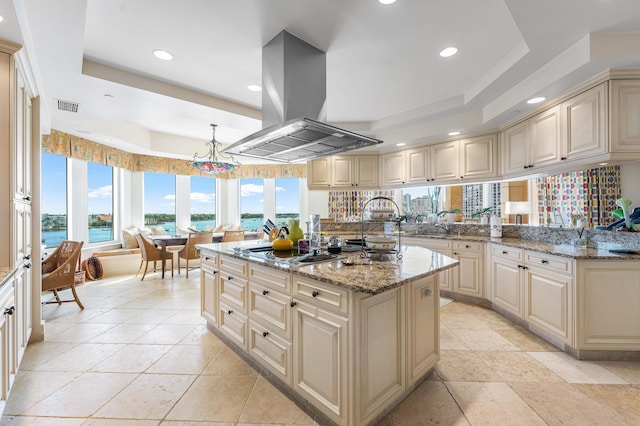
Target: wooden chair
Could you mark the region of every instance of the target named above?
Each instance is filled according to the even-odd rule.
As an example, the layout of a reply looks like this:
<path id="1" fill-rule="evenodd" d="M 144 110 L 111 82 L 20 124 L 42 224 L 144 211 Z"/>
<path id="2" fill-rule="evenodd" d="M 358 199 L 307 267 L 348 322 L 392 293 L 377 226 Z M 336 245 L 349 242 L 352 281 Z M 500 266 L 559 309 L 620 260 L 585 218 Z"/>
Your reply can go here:
<path id="1" fill-rule="evenodd" d="M 224 234 L 221 241 L 222 242 L 243 241 L 244 239 L 244 231 L 224 231 Z"/>
<path id="2" fill-rule="evenodd" d="M 143 281 L 148 269 L 149 262 L 153 262 L 154 271 L 156 268 L 156 261 L 163 261 L 163 254 L 162 249 L 158 248 L 149 240 L 141 234 L 136 234 L 136 238 L 141 252 L 141 263 L 136 275 L 137 276 L 142 268 L 143 263 L 146 263 L 141 281 Z M 165 264 L 167 260 L 171 260 L 171 271 L 173 277 L 173 252 L 165 252 Z"/>
<path id="3" fill-rule="evenodd" d="M 80 268 L 81 249 L 84 242 L 79 242 L 67 240 L 63 240 L 53 253 L 50 254 L 42 263 L 42 291 L 53 291 L 55 297 L 55 301 L 44 302 L 49 303 L 76 302 L 81 309 L 84 309 L 75 289 L 75 271 Z M 74 298 L 73 300 L 61 300 L 57 291 L 70 287 Z"/>
<path id="4" fill-rule="evenodd" d="M 210 244 L 213 239 L 213 232 L 194 232 L 190 233 L 185 246 L 178 253 L 178 274 L 180 274 L 181 263 L 181 259 L 186 259 L 186 277 L 188 280 L 189 266 L 189 260 L 199 259 L 199 250 L 195 247 L 197 243 L 198 244 Z"/>

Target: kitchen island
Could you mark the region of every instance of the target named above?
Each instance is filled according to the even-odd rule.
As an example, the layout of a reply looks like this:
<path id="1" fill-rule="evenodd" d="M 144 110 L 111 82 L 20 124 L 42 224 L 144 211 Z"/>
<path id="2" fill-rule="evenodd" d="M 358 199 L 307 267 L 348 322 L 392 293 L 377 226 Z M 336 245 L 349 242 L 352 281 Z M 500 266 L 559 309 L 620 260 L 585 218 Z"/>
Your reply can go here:
<path id="1" fill-rule="evenodd" d="M 328 422 L 343 425 L 357 425 L 374 423 L 386 414 L 427 377 L 439 359 L 439 302 L 438 273 L 458 265 L 457 260 L 418 246 L 401 246 L 402 261 L 368 261 L 359 257 L 359 253 L 342 253 L 346 258 L 302 266 L 285 260 L 255 258 L 232 248 L 252 246 L 251 241 L 200 245 L 202 265 L 201 270 L 202 314 L 212 331 L 303 407 L 320 415 L 322 424 Z M 348 266 L 347 258 L 355 262 Z"/>

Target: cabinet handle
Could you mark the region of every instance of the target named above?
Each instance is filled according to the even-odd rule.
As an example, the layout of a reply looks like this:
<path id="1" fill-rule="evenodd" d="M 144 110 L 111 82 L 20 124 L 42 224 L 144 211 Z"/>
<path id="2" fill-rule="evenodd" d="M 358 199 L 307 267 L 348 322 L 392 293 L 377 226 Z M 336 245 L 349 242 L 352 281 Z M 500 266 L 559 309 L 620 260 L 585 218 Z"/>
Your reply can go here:
<path id="1" fill-rule="evenodd" d="M 4 315 L 13 315 L 13 314 L 15 311 L 15 306 L 10 306 L 12 307 L 6 308 L 4 310 Z"/>
<path id="2" fill-rule="evenodd" d="M 263 290 L 262 294 L 266 296 L 269 292 L 268 290 Z"/>
<path id="3" fill-rule="evenodd" d="M 30 255 L 26 255 L 23 257 L 26 261 L 27 260 L 31 259 L 31 255 L 29 254 Z"/>
<path id="4" fill-rule="evenodd" d="M 469 245 L 465 245 L 465 248 L 470 248 L 470 246 Z"/>
<path id="5" fill-rule="evenodd" d="M 23 199 L 25 201 L 31 201 L 31 197 L 29 196 L 24 196 Z"/>
<path id="6" fill-rule="evenodd" d="M 211 259 L 210 258 L 205 256 L 205 260 L 207 261 Z"/>
<path id="7" fill-rule="evenodd" d="M 509 253 L 506 251 L 502 251 L 502 254 L 506 255 Z"/>
<path id="8" fill-rule="evenodd" d="M 228 315 L 231 315 L 233 312 L 233 310 L 228 310 Z"/>
<path id="9" fill-rule="evenodd" d="M 228 276 L 228 280 L 231 281 L 233 277 L 232 276 Z"/>
<path id="10" fill-rule="evenodd" d="M 291 301 L 290 303 L 290 307 L 292 307 L 292 308 L 296 306 L 297 304 L 297 302 L 295 301 Z"/>
<path id="11" fill-rule="evenodd" d="M 526 165 L 525 164 L 524 169 L 528 169 L 529 167 L 530 166 Z"/>
<path id="12" fill-rule="evenodd" d="M 567 157 L 564 157 L 564 156 L 560 158 L 562 162 L 563 161 L 567 160 Z"/>
<path id="13" fill-rule="evenodd" d="M 314 298 L 318 296 L 319 294 L 319 292 L 315 290 L 312 292 L 312 297 L 314 297 Z"/>
<path id="14" fill-rule="evenodd" d="M 535 165 L 531 164 L 530 163 L 529 168 L 533 168 L 534 166 Z"/>
<path id="15" fill-rule="evenodd" d="M 529 268 L 527 266 L 523 265 L 522 268 L 523 270 L 527 270 Z"/>
<path id="16" fill-rule="evenodd" d="M 549 262 L 548 260 L 542 259 L 541 262 L 543 264 L 548 264 Z"/>
<path id="17" fill-rule="evenodd" d="M 265 331 L 262 333 L 263 337 L 265 337 L 270 333 L 266 331 Z"/>
<path id="18" fill-rule="evenodd" d="M 218 271 L 214 270 L 213 273 L 213 275 L 217 274 Z"/>
<path id="19" fill-rule="evenodd" d="M 460 176 L 460 179 L 463 179 L 464 177 L 465 176 Z"/>
<path id="20" fill-rule="evenodd" d="M 457 256 L 459 253 L 455 252 L 452 252 L 454 253 L 452 254 Z"/>
<path id="21" fill-rule="evenodd" d="M 517 266 L 519 269 L 523 268 L 523 265 L 518 264 Z"/>
<path id="22" fill-rule="evenodd" d="M 30 269 L 32 265 L 31 263 L 27 263 L 22 266 L 26 269 Z"/>

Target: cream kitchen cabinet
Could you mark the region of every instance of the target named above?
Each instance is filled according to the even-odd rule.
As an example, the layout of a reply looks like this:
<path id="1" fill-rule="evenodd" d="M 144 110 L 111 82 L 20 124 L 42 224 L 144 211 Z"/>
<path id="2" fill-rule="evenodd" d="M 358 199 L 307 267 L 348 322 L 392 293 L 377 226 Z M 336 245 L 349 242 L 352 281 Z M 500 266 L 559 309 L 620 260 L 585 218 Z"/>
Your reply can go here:
<path id="1" fill-rule="evenodd" d="M 573 161 L 607 153 L 608 149 L 607 137 L 608 133 L 607 122 L 607 83 L 603 83 L 597 86 L 571 98 L 561 104 L 562 114 L 562 161 Z"/>
<path id="2" fill-rule="evenodd" d="M 510 313 L 520 319 L 524 319 L 524 306 L 525 302 L 524 293 L 524 280 L 526 279 L 524 271 L 524 250 L 502 245 L 493 244 L 489 246 L 490 260 L 488 263 L 489 267 L 487 291 L 489 300 L 497 307 Z"/>
<path id="3" fill-rule="evenodd" d="M 640 350 L 640 262 L 636 261 L 594 260 L 579 260 L 577 267 L 576 294 L 576 348 L 580 350 L 603 350 L 636 351 Z"/>
<path id="4" fill-rule="evenodd" d="M 245 348 L 247 341 L 247 332 L 248 272 L 249 268 L 248 261 L 238 259 L 230 256 L 220 255 L 219 260 L 218 296 L 219 300 L 217 312 L 218 325 L 221 332 L 241 347 Z"/>
<path id="5" fill-rule="evenodd" d="M 407 183 L 406 171 L 406 151 L 399 151 L 382 155 L 381 159 L 382 169 L 382 186 L 386 187 L 403 185 Z"/>
<path id="6" fill-rule="evenodd" d="M 405 178 L 407 183 L 425 183 L 433 181 L 434 179 L 431 175 L 431 147 L 421 147 L 423 148 L 412 149 L 405 151 Z"/>
<path id="7" fill-rule="evenodd" d="M 316 160 L 310 161 L 307 168 L 308 176 L 308 188 L 313 189 L 340 188 L 377 188 L 380 186 L 378 173 L 379 165 L 378 166 L 379 159 L 378 155 L 365 155 L 349 156 L 341 156 L 327 157 Z"/>
<path id="8" fill-rule="evenodd" d="M 219 268 L 218 263 L 219 255 L 206 254 L 201 256 L 201 315 L 213 326 L 218 327 L 218 290 Z"/>
<path id="9" fill-rule="evenodd" d="M 440 351 L 439 305 L 440 301 L 437 281 L 433 276 L 411 283 L 407 288 L 407 331 L 408 335 L 407 352 L 407 386 L 414 384 L 437 363 Z M 438 320 L 431 322 L 433 318 Z"/>
<path id="10" fill-rule="evenodd" d="M 471 180 L 475 181 L 498 176 L 499 169 L 498 160 L 498 146 L 496 133 L 460 140 L 459 144 L 460 166 L 460 179 Z M 438 161 L 437 156 L 434 155 L 434 161 Z"/>
<path id="11" fill-rule="evenodd" d="M 610 82 L 611 86 L 610 123 L 610 148 L 612 152 L 619 153 L 640 153 L 640 79 L 634 80 L 613 80 Z"/>
<path id="12" fill-rule="evenodd" d="M 476 242 L 454 241 L 453 246 L 452 257 L 460 262 L 457 268 L 453 268 L 453 282 L 454 292 L 461 294 L 482 298 L 484 297 L 484 243 Z"/>
<path id="13" fill-rule="evenodd" d="M 447 256 L 452 257 L 452 252 L 453 242 L 452 240 L 432 238 L 411 238 L 409 237 L 402 240 L 404 244 L 410 244 L 419 246 Z M 453 284 L 453 276 L 454 272 L 453 269 L 447 269 L 437 274 L 439 289 L 442 290 L 452 292 L 454 291 Z"/>
<path id="14" fill-rule="evenodd" d="M 460 163 L 460 154 L 459 141 L 451 141 L 434 145 L 430 147 L 431 161 L 431 177 L 435 184 L 448 181 L 457 181 L 459 177 Z"/>
<path id="15" fill-rule="evenodd" d="M 502 175 L 523 174 L 529 169 L 531 164 L 530 157 L 530 152 L 531 148 L 529 122 L 525 121 L 508 128 L 501 135 L 502 168 Z"/>

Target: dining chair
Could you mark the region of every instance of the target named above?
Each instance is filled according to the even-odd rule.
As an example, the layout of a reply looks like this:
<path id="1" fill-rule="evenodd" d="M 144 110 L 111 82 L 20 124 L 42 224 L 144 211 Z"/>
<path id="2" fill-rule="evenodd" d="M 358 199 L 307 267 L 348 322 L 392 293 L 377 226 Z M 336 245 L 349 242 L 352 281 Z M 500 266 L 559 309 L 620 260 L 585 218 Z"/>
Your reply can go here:
<path id="1" fill-rule="evenodd" d="M 213 237 L 213 232 L 194 232 L 189 234 L 189 236 L 185 245 L 178 253 L 178 274 L 180 274 L 181 268 L 181 259 L 186 259 L 186 277 L 188 280 L 189 266 L 189 260 L 194 260 L 199 258 L 199 251 L 196 247 L 197 244 L 208 244 L 212 243 Z"/>
<path id="2" fill-rule="evenodd" d="M 244 239 L 244 231 L 233 231 L 225 230 L 221 242 L 243 241 Z"/>
<path id="3" fill-rule="evenodd" d="M 154 271 L 156 268 L 156 261 L 163 261 L 163 253 L 162 249 L 155 247 L 155 245 L 142 234 L 138 233 L 136 236 L 141 252 L 141 262 L 136 275 L 137 276 L 142 268 L 144 262 L 146 262 L 141 281 L 143 281 L 147 272 L 149 262 L 153 262 Z M 164 256 L 165 264 L 167 260 L 171 260 L 171 271 L 173 277 L 173 252 L 166 252 Z"/>
<path id="4" fill-rule="evenodd" d="M 81 309 L 84 309 L 75 289 L 75 272 L 80 266 L 80 259 L 83 242 L 63 240 L 57 248 L 47 258 L 42 261 L 42 291 L 53 291 L 56 300 L 44 303 L 49 303 L 76 302 Z M 58 291 L 65 288 L 70 288 L 74 298 L 73 300 L 61 300 Z"/>

